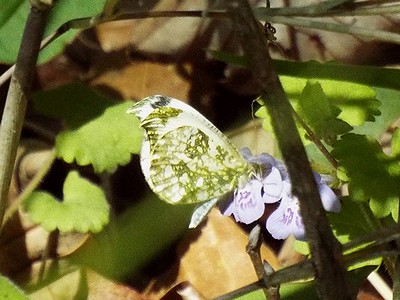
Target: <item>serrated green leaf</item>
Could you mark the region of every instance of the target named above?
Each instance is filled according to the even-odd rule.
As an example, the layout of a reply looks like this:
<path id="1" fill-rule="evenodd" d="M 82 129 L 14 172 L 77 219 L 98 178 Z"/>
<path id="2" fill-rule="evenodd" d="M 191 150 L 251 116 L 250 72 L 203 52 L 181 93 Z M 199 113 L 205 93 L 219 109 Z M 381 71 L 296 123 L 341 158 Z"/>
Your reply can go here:
<path id="1" fill-rule="evenodd" d="M 274 134 L 273 127 L 272 129 L 271 119 L 267 108 L 264 104 L 263 99 L 259 98 L 259 102 L 262 106 L 256 111 L 254 115 L 259 118 L 262 119 L 262 126 L 265 131 Z M 305 144 L 305 145 L 310 143 L 310 140 L 306 138 L 306 133 L 305 129 L 301 126 L 298 125 L 297 128 L 298 128 L 299 134 L 302 139 L 303 144 Z"/>
<path id="2" fill-rule="evenodd" d="M 339 214 L 330 213 L 328 214 L 331 225 L 333 229 L 335 235 L 339 241 L 343 244 L 350 242 L 350 241 L 369 233 L 375 229 L 370 225 L 363 212 L 364 210 L 362 203 L 357 203 L 353 201 L 348 197 L 344 197 L 342 203 L 342 208 Z M 367 266 L 379 266 L 382 262 L 382 258 L 375 258 L 373 259 L 365 260 L 349 266 L 348 270 L 352 270 Z M 350 250 L 346 255 L 359 249 L 359 248 Z M 359 247 L 362 248 L 363 244 Z"/>
<path id="3" fill-rule="evenodd" d="M 95 172 L 112 172 L 120 165 L 125 165 L 130 161 L 132 153 L 139 153 L 142 137 L 142 131 L 139 127 L 139 121 L 126 114 L 126 110 L 133 105 L 129 102 L 117 103 L 95 92 L 88 87 L 80 84 L 73 84 L 51 91 L 38 93 L 34 97 L 34 102 L 37 110 L 49 116 L 64 119 L 68 128 L 60 133 L 56 139 L 56 155 L 69 163 L 75 161 L 80 165 L 93 165 Z"/>
<path id="4" fill-rule="evenodd" d="M 375 117 L 381 114 L 378 109 L 380 102 L 374 98 L 376 98 L 376 93 L 374 89 L 368 86 L 344 81 L 321 79 L 311 81 L 314 83 L 318 83 L 320 84 L 328 102 L 333 105 L 339 108 L 341 112 L 337 118 L 353 126 L 359 126 L 363 124 L 367 121 L 374 121 Z M 299 98 L 308 81 L 305 79 L 286 76 L 279 76 L 284 89 L 290 99 L 295 100 Z"/>
<path id="5" fill-rule="evenodd" d="M 298 100 L 298 111 L 299 113 L 307 124 L 319 138 L 325 140 L 329 145 L 336 140 L 338 135 L 340 135 L 350 131 L 352 128 L 349 124 L 337 118 L 340 112 L 340 110 L 329 102 L 320 84 L 308 82 Z"/>
<path id="6" fill-rule="evenodd" d="M 383 218 L 391 214 L 392 218 L 396 221 L 398 220 L 399 204 L 399 198 L 397 197 L 390 197 L 385 200 L 386 201 L 380 201 L 382 200 L 372 198 L 370 201 L 370 206 L 371 210 L 377 218 Z"/>
<path id="7" fill-rule="evenodd" d="M 376 217 L 382 218 L 388 215 L 392 210 L 398 209 L 394 205 L 397 201 L 393 200 L 398 198 L 400 183 L 400 176 L 399 161 L 383 153 L 379 145 L 376 141 L 361 135 L 351 134 L 345 134 L 339 141 L 334 144 L 334 149 L 331 154 L 338 160 L 342 170 L 345 170 L 350 179 L 349 186 L 350 197 L 356 201 L 366 201 L 371 199 L 372 209 Z"/>
<path id="8" fill-rule="evenodd" d="M 374 122 L 366 122 L 363 126 L 355 128 L 354 133 L 361 134 L 365 134 L 373 137 L 379 139 L 382 135 L 387 129 L 400 115 L 400 91 L 387 89 L 377 88 L 376 90 L 377 94 L 377 98 L 381 103 L 380 107 L 381 115 L 376 117 Z"/>
<path id="9" fill-rule="evenodd" d="M 306 105 L 300 113 L 300 117 L 305 118 L 313 124 L 321 139 L 332 141 L 332 137 L 349 131 L 351 126 L 357 126 L 365 124 L 365 122 L 374 120 L 381 113 L 378 109 L 380 102 L 375 99 L 376 93 L 374 89 L 364 85 L 341 81 L 321 79 L 312 81 L 313 85 L 318 84 L 322 87 L 322 92 L 316 88 L 305 88 L 308 81 L 305 79 L 286 76 L 280 76 L 281 83 L 294 108 L 298 111 L 300 97 L 301 99 L 301 104 Z M 263 119 L 263 128 L 267 131 L 271 132 L 270 118 L 267 110 L 262 107 L 256 112 L 256 116 Z M 297 126 L 302 137 L 305 135 L 305 131 L 301 126 Z M 309 140 L 303 139 L 303 144 L 309 144 Z M 319 116 L 320 112 L 324 112 L 323 116 Z M 323 102 L 319 104 L 319 99 Z M 306 113 L 305 117 L 302 113 Z"/>
<path id="10" fill-rule="evenodd" d="M 97 186 L 87 180 L 80 177 L 76 171 L 71 171 L 68 175 L 64 183 L 63 191 L 64 197 L 62 201 L 55 198 L 49 193 L 40 191 L 34 192 L 24 201 L 23 205 L 24 209 L 29 215 L 33 222 L 41 225 L 48 231 L 53 231 L 58 228 L 61 232 L 70 232 L 75 231 L 83 233 L 91 232 L 95 233 L 102 230 L 109 220 L 109 207 L 103 191 Z"/>
<path id="11" fill-rule="evenodd" d="M 351 201 L 348 196 L 341 199 L 342 205 L 341 211 L 338 213 L 327 213 L 333 230 L 335 234 L 339 241 L 343 244 L 347 243 L 353 239 L 361 236 L 370 232 L 375 228 L 371 228 L 366 219 L 364 214 L 362 213 L 363 209 L 360 207 L 364 204 Z M 308 255 L 310 252 L 307 242 L 301 241 L 296 241 L 295 246 L 295 250 L 301 254 Z"/>
<path id="12" fill-rule="evenodd" d="M 267 109 L 266 106 L 262 105 L 255 113 L 255 116 L 261 119 L 262 119 L 262 125 L 264 129 L 268 132 L 272 132 L 271 120 Z"/>
<path id="13" fill-rule="evenodd" d="M 0 299 L 24 300 L 28 300 L 29 298 L 28 296 L 24 294 L 22 290 L 21 290 L 9 280 L 5 277 L 4 276 L 0 276 Z"/>
<path id="14" fill-rule="evenodd" d="M 29 1 L 23 0 L 10 0 L 3 1 L 0 13 L 0 61 L 11 64 L 15 62 L 22 36 L 22 34 L 30 7 Z M 94 16 L 100 13 L 106 0 L 77 0 L 71 1 L 63 0 L 55 1 L 55 5 L 51 10 L 47 21 L 44 36 L 48 36 L 64 23 L 70 20 L 75 19 Z M 47 50 L 47 55 L 41 55 L 40 62 L 51 58 L 49 54 L 53 55 L 61 49 L 72 36 L 68 36 L 59 38 L 48 47 L 53 47 L 53 50 Z"/>
<path id="15" fill-rule="evenodd" d="M 353 201 L 347 197 L 343 197 L 341 203 L 342 201 L 342 207 L 340 213 L 330 213 L 328 214 L 330 222 L 333 228 L 335 234 L 339 241 L 343 244 L 347 243 L 351 240 L 366 234 L 370 232 L 376 228 L 371 228 L 371 227 L 366 219 L 365 214 L 363 214 L 363 210 L 362 203 L 357 203 Z"/>

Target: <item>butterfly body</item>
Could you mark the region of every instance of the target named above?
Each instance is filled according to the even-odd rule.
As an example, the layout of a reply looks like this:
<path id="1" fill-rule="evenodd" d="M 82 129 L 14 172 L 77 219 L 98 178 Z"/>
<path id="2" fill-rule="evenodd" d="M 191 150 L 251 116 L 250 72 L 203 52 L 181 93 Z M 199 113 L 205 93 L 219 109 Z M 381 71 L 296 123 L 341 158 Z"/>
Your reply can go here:
<path id="1" fill-rule="evenodd" d="M 140 121 L 140 125 L 144 131 L 144 138 L 141 153 L 141 167 L 149 186 L 162 200 L 174 204 L 192 203 L 208 201 L 220 197 L 245 183 L 253 173 L 253 168 L 246 161 L 226 136 L 221 133 L 216 127 L 192 107 L 176 99 L 156 95 L 144 99 L 133 106 L 128 112 L 136 115 Z"/>

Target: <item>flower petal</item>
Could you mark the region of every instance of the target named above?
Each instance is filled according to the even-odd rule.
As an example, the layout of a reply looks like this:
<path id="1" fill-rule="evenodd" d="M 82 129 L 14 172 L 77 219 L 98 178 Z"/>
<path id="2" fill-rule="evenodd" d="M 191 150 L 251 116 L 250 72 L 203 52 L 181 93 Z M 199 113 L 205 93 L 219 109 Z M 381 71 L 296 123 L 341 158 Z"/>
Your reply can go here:
<path id="1" fill-rule="evenodd" d="M 260 165 L 267 166 L 275 166 L 276 164 L 276 160 L 270 155 L 266 153 L 261 153 L 261 154 L 257 156 L 253 156 L 249 148 L 245 147 L 240 150 L 240 152 L 242 155 L 248 162 Z"/>
<path id="2" fill-rule="evenodd" d="M 341 209 L 341 204 L 339 199 L 333 191 L 327 184 L 327 180 L 322 177 L 321 175 L 316 172 L 313 172 L 314 176 L 315 179 L 318 186 L 321 200 L 323 206 L 326 211 L 339 213 Z"/>
<path id="3" fill-rule="evenodd" d="M 325 184 L 321 184 L 320 186 L 319 184 L 319 190 L 322 203 L 325 210 L 331 212 L 336 212 L 336 213 L 340 212 L 341 208 L 341 203 L 339 199 L 330 187 Z"/>
<path id="4" fill-rule="evenodd" d="M 234 198 L 223 214 L 228 215 L 233 214 L 237 222 L 241 222 L 247 224 L 249 224 L 259 219 L 263 215 L 265 208 L 265 206 L 261 196 L 262 184 L 259 180 L 252 180 L 243 187 L 235 191 Z"/>
<path id="5" fill-rule="evenodd" d="M 283 188 L 283 184 L 282 180 L 281 175 L 278 169 L 274 167 L 273 166 L 270 173 L 263 181 L 263 189 L 264 193 L 262 196 L 264 202 L 267 203 L 274 203 L 280 200 L 282 196 Z"/>
<path id="6" fill-rule="evenodd" d="M 286 239 L 291 233 L 297 240 L 303 240 L 305 237 L 305 232 L 304 227 L 300 213 L 299 203 L 297 198 L 291 195 L 290 187 L 291 188 L 289 183 L 285 181 L 284 184 L 284 195 L 278 208 L 271 214 L 267 220 L 266 224 L 266 228 L 275 239 Z"/>

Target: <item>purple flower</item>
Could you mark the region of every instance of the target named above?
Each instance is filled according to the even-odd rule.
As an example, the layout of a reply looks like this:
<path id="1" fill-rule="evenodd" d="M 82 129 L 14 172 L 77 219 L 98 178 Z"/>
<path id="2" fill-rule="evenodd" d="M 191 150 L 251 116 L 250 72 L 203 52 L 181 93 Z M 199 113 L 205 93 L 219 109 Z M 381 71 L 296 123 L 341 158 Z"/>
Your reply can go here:
<path id="1" fill-rule="evenodd" d="M 237 189 L 234 194 L 233 199 L 226 209 L 223 213 L 225 215 L 234 215 L 236 221 L 248 224 L 258 220 L 264 214 L 265 206 L 280 201 L 278 208 L 269 216 L 266 222 L 266 228 L 275 239 L 285 239 L 291 234 L 297 239 L 304 240 L 305 234 L 303 222 L 300 213 L 299 200 L 291 192 L 291 186 L 286 167 L 283 163 L 264 153 L 257 156 L 253 156 L 248 148 L 243 148 L 241 152 L 245 159 L 253 165 L 256 173 L 252 179 L 244 186 Z M 320 193 L 322 204 L 325 210 L 332 212 L 339 212 L 341 208 L 341 204 L 338 198 L 327 184 L 327 181 L 321 177 L 318 173 L 314 172 L 314 176 Z"/>
<path id="2" fill-rule="evenodd" d="M 297 240 L 305 240 L 305 232 L 303 222 L 300 213 L 299 199 L 291 194 L 291 185 L 289 181 L 284 181 L 284 192 L 279 207 L 268 217 L 266 224 L 266 228 L 275 239 L 286 239 L 291 233 Z M 325 210 L 332 212 L 339 212 L 341 208 L 341 204 L 338 198 L 321 177 L 318 173 L 314 173 L 314 176 L 318 185 L 322 204 Z"/>
<path id="3" fill-rule="evenodd" d="M 265 208 L 261 193 L 262 189 L 262 183 L 257 180 L 251 180 L 243 187 L 236 190 L 233 197 L 233 201 L 229 205 L 223 214 L 225 215 L 229 215 L 233 214 L 236 221 L 244 223 L 249 224 L 257 220 L 263 215 Z"/>
<path id="4" fill-rule="evenodd" d="M 270 173 L 265 178 L 262 182 L 263 190 L 262 188 L 263 193 L 262 198 L 265 203 L 273 203 L 278 202 L 281 198 L 284 190 L 283 189 L 283 183 L 281 175 L 279 171 L 276 167 L 272 167 Z"/>
<path id="5" fill-rule="evenodd" d="M 341 209 L 341 203 L 338 198 L 327 184 L 326 180 L 321 177 L 318 173 L 314 172 L 314 176 L 319 189 L 319 191 L 322 203 L 323 206 L 326 211 L 338 213 Z"/>
<path id="6" fill-rule="evenodd" d="M 277 164 L 275 159 L 271 156 L 264 153 L 258 156 L 252 156 L 250 151 L 246 148 L 242 150 L 242 155 L 251 163 L 252 163 L 259 174 L 264 174 L 261 176 L 255 176 L 244 186 L 237 189 L 234 193 L 233 200 L 223 212 L 224 215 L 233 215 L 236 221 L 249 224 L 259 219 L 264 214 L 265 208 L 265 203 L 274 203 L 279 201 L 282 197 L 283 187 L 282 178 L 279 170 L 275 167 Z M 265 179 L 261 180 L 260 177 Z"/>
<path id="7" fill-rule="evenodd" d="M 275 239 L 285 239 L 291 234 L 297 239 L 304 239 L 304 227 L 300 213 L 298 199 L 291 194 L 291 187 L 290 183 L 285 181 L 284 184 L 284 190 L 280 205 L 268 218 L 266 224 L 266 228 Z"/>

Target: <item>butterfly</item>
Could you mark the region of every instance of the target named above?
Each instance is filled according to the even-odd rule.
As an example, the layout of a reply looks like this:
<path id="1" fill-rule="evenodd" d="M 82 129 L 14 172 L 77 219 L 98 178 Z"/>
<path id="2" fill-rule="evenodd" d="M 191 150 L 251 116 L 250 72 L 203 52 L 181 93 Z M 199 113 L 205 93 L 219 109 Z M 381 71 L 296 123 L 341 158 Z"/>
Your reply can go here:
<path id="1" fill-rule="evenodd" d="M 135 115 L 140 120 L 140 125 L 144 132 L 140 159 L 142 171 L 149 186 L 159 198 L 171 204 L 197 203 L 202 202 L 209 203 L 210 209 L 217 201 L 221 197 L 238 187 L 245 185 L 253 172 L 253 168 L 244 158 L 230 140 L 202 115 L 192 107 L 176 99 L 159 95 L 153 95 L 138 102 L 131 108 L 127 112 Z"/>

